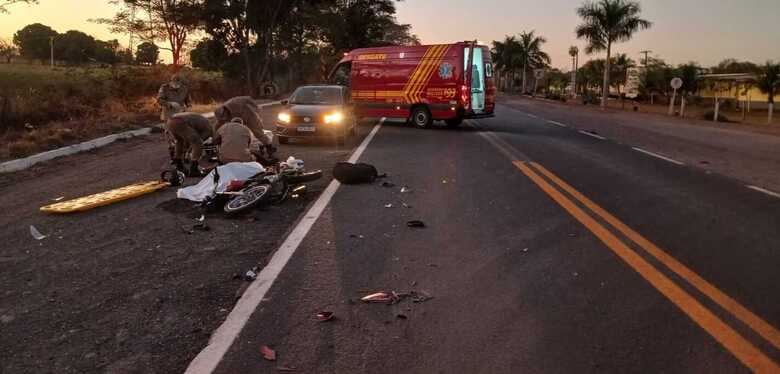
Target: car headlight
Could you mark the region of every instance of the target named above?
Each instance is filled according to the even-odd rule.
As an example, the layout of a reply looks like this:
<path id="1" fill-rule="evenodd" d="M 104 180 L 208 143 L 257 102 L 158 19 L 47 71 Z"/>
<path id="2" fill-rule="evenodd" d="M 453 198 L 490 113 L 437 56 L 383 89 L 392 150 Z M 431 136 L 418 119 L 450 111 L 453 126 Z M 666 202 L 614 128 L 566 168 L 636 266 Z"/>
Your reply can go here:
<path id="1" fill-rule="evenodd" d="M 340 123 L 342 122 L 344 118 L 343 113 L 339 112 L 335 112 L 325 116 L 325 122 L 326 124 L 335 123 Z"/>
<path id="2" fill-rule="evenodd" d="M 289 113 L 288 113 L 283 112 L 278 114 L 278 120 L 283 123 L 288 124 L 291 122 L 291 117 Z"/>

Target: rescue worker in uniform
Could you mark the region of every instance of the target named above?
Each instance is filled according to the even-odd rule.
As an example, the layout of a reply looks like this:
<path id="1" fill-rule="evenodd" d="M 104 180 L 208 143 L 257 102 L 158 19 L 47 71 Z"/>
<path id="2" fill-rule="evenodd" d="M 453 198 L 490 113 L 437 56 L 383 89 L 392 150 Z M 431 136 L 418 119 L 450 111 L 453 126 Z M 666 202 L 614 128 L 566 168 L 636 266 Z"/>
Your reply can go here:
<path id="1" fill-rule="evenodd" d="M 162 107 L 161 120 L 166 121 L 173 115 L 180 112 L 183 112 L 191 106 L 191 102 L 188 88 L 180 75 L 174 75 L 169 83 L 163 84 L 159 89 L 157 98 L 158 104 Z"/>
<path id="2" fill-rule="evenodd" d="M 198 164 L 203 154 L 203 142 L 209 138 L 213 137 L 214 131 L 212 126 L 209 120 L 201 114 L 189 112 L 183 112 L 172 115 L 170 119 L 166 122 L 165 130 L 175 142 L 174 149 L 172 153 L 172 162 L 176 169 L 182 171 L 187 175 L 191 177 L 203 176 L 203 172 L 200 168 Z M 190 157 L 190 165 L 189 169 L 185 169 L 183 159 L 186 155 Z"/>
<path id="3" fill-rule="evenodd" d="M 229 122 L 236 118 L 240 118 L 245 126 L 250 129 L 255 138 L 261 142 L 269 158 L 276 150 L 271 141 L 265 135 L 263 129 L 263 122 L 257 104 L 251 97 L 244 96 L 235 97 L 227 101 L 217 108 L 214 112 L 217 122 L 216 128 L 217 132 L 224 124 Z"/>
<path id="4" fill-rule="evenodd" d="M 252 143 L 255 138 L 249 128 L 238 121 L 234 120 L 224 124 L 217 130 L 213 142 L 214 145 L 219 145 L 219 155 L 218 159 L 220 164 L 225 164 L 233 162 L 251 162 L 256 160 L 250 150 Z"/>

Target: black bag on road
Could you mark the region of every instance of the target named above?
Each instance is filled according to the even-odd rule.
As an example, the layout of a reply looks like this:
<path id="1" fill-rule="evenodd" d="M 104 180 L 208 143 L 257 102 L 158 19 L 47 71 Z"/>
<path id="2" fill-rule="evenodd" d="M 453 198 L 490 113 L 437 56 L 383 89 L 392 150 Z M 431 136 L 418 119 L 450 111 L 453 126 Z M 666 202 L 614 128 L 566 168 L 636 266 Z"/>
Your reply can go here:
<path id="1" fill-rule="evenodd" d="M 335 179 L 344 184 L 355 184 L 372 183 L 378 178 L 378 171 L 373 165 L 362 163 L 355 164 L 347 162 L 338 162 L 332 171 Z"/>

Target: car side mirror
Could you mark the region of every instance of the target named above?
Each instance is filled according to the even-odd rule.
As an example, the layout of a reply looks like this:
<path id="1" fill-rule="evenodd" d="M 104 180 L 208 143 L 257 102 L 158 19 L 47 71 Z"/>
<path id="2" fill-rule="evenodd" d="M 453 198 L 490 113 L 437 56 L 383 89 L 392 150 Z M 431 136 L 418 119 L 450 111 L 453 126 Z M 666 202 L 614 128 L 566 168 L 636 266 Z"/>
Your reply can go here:
<path id="1" fill-rule="evenodd" d="M 286 106 L 290 105 L 289 104 L 289 100 L 288 99 L 284 99 L 280 101 L 281 105 Z"/>

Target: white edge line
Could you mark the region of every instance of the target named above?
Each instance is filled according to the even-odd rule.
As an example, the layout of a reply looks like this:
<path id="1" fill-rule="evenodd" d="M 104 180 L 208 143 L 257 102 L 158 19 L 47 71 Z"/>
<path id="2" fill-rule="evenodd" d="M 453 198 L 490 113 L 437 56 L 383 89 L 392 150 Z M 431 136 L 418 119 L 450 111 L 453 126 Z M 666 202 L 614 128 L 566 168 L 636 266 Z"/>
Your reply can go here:
<path id="1" fill-rule="evenodd" d="M 637 147 L 632 147 L 632 149 L 650 156 L 670 162 L 681 166 L 684 166 L 685 164 L 679 161 L 660 155 Z"/>
<path id="2" fill-rule="evenodd" d="M 215 370 L 246 324 L 287 263 L 311 229 L 340 187 L 340 183 L 334 179 L 290 233 L 268 263 L 258 275 L 257 279 L 250 284 L 226 319 L 213 333 L 208 344 L 190 363 L 184 374 L 210 374 Z M 349 162 L 357 162 L 384 122 L 386 118 L 382 118 L 351 156 Z"/>
<path id="3" fill-rule="evenodd" d="M 598 139 L 603 140 L 607 140 L 606 138 L 599 135 L 588 132 L 587 131 L 579 130 L 578 132 L 584 135 L 585 135 Z"/>
<path id="4" fill-rule="evenodd" d="M 757 186 L 751 185 L 746 185 L 746 187 L 756 191 L 758 191 L 768 195 L 776 198 L 780 198 L 780 193 L 779 193 L 769 190 Z"/>
<path id="5" fill-rule="evenodd" d="M 547 124 L 548 123 L 561 127 L 568 128 L 569 126 L 565 124 L 558 122 L 550 120 L 547 120 Z"/>

